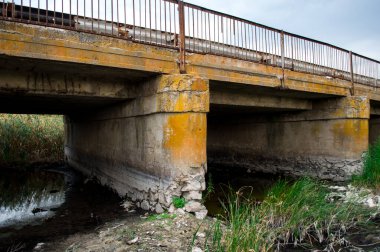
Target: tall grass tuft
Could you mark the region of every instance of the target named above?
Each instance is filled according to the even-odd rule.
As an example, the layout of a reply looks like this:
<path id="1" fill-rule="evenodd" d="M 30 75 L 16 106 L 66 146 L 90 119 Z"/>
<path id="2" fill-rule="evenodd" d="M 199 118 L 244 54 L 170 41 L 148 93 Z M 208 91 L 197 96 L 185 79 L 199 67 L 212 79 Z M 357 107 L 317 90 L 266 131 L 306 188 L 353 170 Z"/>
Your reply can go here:
<path id="1" fill-rule="evenodd" d="M 353 180 L 354 184 L 371 187 L 371 188 L 375 188 L 379 189 L 380 185 L 380 137 L 374 144 L 370 146 L 367 153 L 365 154 L 364 159 L 363 172 L 359 175 L 353 176 Z"/>
<path id="2" fill-rule="evenodd" d="M 63 151 L 64 131 L 63 120 L 62 116 L 48 115 L 32 115 L 0 114 L 0 163 L 7 164 L 11 163 L 40 162 L 54 162 L 63 160 Z"/>
<path id="3" fill-rule="evenodd" d="M 220 230 L 215 228 L 219 233 L 213 235 L 211 251 L 273 251 L 284 246 L 295 245 L 310 246 L 310 244 L 327 247 L 336 245 L 344 241 L 341 236 L 349 228 L 359 223 L 366 223 L 370 216 L 370 210 L 350 203 L 332 202 L 327 201 L 328 192 L 325 186 L 308 178 L 304 178 L 292 183 L 280 181 L 274 185 L 263 202 L 258 204 L 245 197 L 241 190 L 235 193 L 229 193 L 227 202 L 223 206 L 227 214 L 225 219 L 226 231 L 220 236 Z"/>

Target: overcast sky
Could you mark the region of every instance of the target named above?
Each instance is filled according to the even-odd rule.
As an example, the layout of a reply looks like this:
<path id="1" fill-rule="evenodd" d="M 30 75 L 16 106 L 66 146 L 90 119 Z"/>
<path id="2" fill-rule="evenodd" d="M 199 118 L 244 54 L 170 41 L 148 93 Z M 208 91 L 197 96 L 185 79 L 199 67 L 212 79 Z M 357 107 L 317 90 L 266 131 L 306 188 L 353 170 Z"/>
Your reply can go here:
<path id="1" fill-rule="evenodd" d="M 186 0 L 188 2 L 260 23 L 290 32 L 333 44 L 369 57 L 380 60 L 380 0 Z"/>

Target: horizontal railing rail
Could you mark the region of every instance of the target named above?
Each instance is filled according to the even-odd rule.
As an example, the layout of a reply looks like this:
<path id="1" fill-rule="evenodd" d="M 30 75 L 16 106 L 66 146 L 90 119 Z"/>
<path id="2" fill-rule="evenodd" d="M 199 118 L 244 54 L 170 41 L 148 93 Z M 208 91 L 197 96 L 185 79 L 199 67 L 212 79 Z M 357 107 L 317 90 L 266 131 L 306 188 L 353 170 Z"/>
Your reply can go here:
<path id="1" fill-rule="evenodd" d="M 374 86 L 380 85 L 380 62 L 327 43 L 287 32 L 247 20 L 205 8 L 178 0 L 12 0 L 0 0 L 0 19 L 69 29 L 116 37 L 142 43 L 179 50 L 180 54 L 178 61 L 181 71 L 186 72 L 186 52 L 191 53 L 211 54 L 240 59 L 296 71 L 343 79 L 351 82 Z"/>

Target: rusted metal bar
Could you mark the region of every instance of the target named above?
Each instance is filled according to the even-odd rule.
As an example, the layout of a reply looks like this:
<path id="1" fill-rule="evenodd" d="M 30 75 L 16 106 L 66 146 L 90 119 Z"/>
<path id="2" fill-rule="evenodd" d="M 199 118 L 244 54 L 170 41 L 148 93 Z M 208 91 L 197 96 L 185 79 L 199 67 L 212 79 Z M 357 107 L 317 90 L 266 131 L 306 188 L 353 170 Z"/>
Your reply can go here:
<path id="1" fill-rule="evenodd" d="M 181 0 L 178 1 L 179 27 L 179 58 L 179 68 L 181 73 L 186 73 L 185 56 L 186 56 L 185 45 L 185 14 L 184 7 L 185 9 L 184 2 Z"/>
<path id="2" fill-rule="evenodd" d="M 281 32 L 281 37 L 280 41 L 281 45 L 281 66 L 282 70 L 281 85 L 282 88 L 285 88 L 285 53 L 284 32 Z"/>
<path id="3" fill-rule="evenodd" d="M 351 95 L 354 95 L 355 94 L 354 89 L 354 76 L 353 59 L 353 55 L 351 51 L 349 53 L 349 57 L 350 73 L 351 83 L 351 87 L 350 91 Z"/>

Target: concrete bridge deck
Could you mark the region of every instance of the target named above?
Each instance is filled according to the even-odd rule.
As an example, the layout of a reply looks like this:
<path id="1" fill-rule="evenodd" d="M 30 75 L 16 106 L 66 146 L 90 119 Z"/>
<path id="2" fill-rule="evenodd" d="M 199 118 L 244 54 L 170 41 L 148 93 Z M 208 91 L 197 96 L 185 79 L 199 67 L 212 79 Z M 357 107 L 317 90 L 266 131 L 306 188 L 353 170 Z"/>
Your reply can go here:
<path id="1" fill-rule="evenodd" d="M 284 65 L 270 64 L 214 53 L 185 52 L 185 66 L 181 66 L 182 51 L 175 47 L 164 47 L 127 39 L 73 30 L 5 20 L 0 20 L 0 112 L 11 113 L 56 113 L 65 115 L 65 156 L 69 164 L 89 175 L 96 176 L 121 194 L 129 196 L 144 208 L 159 211 L 170 206 L 172 195 L 183 196 L 189 201 L 187 211 L 197 212 L 205 210 L 200 203 L 201 191 L 205 189 L 205 175 L 208 163 L 230 167 L 239 166 L 259 171 L 313 176 L 326 179 L 343 180 L 361 169 L 361 156 L 371 142 L 379 136 L 380 94 L 373 74 L 356 73 L 333 74 L 330 68 L 324 75 L 326 66 L 322 65 L 312 73 L 305 70 L 313 63 L 295 63 L 299 71 L 290 68 L 284 59 Z"/>

